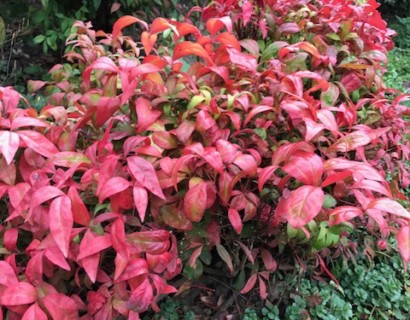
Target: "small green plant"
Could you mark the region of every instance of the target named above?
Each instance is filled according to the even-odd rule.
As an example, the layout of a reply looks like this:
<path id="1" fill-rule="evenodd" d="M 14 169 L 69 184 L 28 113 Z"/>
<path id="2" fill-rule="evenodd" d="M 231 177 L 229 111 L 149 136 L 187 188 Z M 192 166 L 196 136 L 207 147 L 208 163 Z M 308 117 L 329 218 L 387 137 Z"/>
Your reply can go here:
<path id="1" fill-rule="evenodd" d="M 190 310 L 186 310 L 187 308 L 182 302 L 171 298 L 167 298 L 159 304 L 160 312 L 155 314 L 153 320 L 194 320 L 195 318 L 194 312 Z"/>

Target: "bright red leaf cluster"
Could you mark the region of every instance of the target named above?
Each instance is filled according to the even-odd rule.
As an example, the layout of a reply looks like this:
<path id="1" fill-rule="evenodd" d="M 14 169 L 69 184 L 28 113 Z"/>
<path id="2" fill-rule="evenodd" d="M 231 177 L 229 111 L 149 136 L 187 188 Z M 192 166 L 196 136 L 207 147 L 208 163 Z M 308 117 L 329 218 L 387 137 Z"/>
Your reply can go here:
<path id="1" fill-rule="evenodd" d="M 322 267 L 327 272 L 320 249 L 341 245 L 340 239 L 356 226 L 365 226 L 381 239 L 397 233 L 398 246 L 405 262 L 410 262 L 410 214 L 405 207 L 409 201 L 400 190 L 410 184 L 410 177 L 405 162 L 410 154 L 408 108 L 401 103 L 409 98 L 383 86 L 382 76 L 387 62 L 386 51 L 392 47 L 391 32 L 381 18 L 375 1 L 325 0 L 310 1 L 254 0 L 217 0 L 205 9 L 194 7 L 184 23 L 158 17 L 150 26 L 135 17 L 125 16 L 115 23 L 112 34 L 94 31 L 88 23 L 76 22 L 76 32 L 66 41 L 71 48 L 65 56 L 71 64 L 57 65 L 52 69 L 53 83 L 30 81 L 32 91 L 42 89 L 50 95 L 49 103 L 40 111 L 18 107 L 21 97 L 11 88 L 0 88 L 0 255 L 0 305 L 10 319 L 116 319 L 121 315 L 133 320 L 150 307 L 157 311 L 157 297 L 177 291 L 168 281 L 181 274 L 183 265 L 195 269 L 209 261 L 210 252 L 214 250 L 235 277 L 243 264 L 232 257 L 232 250 L 242 250 L 244 257 L 255 266 L 241 293 L 247 293 L 258 283 L 260 297 L 266 298 L 270 275 L 278 268 L 274 253 L 288 243 L 308 243 Z M 137 22 L 143 30 L 139 41 L 123 34 L 123 29 Z M 203 22 L 196 27 L 189 18 L 199 13 Z"/>

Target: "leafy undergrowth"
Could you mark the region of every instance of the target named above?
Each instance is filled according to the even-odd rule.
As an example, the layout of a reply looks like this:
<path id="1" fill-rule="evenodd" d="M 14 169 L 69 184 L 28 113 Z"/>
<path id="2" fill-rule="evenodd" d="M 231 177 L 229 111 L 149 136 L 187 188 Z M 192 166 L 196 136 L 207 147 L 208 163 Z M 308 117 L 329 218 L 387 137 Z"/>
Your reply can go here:
<path id="1" fill-rule="evenodd" d="M 324 0 L 320 1 L 226 1 L 214 2 L 204 9 L 194 7 L 183 23 L 158 17 L 151 25 L 133 16 L 124 16 L 114 24 L 112 33 L 95 32 L 89 23 L 77 22 L 68 40 L 67 63 L 51 68 L 52 82 L 30 81 L 30 90 L 48 95 L 48 103 L 38 112 L 12 88 L 0 88 L 0 216 L 1 220 L 0 305 L 8 319 L 140 319 L 148 310 L 159 311 L 158 299 L 175 292 L 195 305 L 206 305 L 212 316 L 220 317 L 242 313 L 249 301 L 269 299 L 274 293 L 273 279 L 282 271 L 311 272 L 316 279 L 337 280 L 330 271 L 336 253 L 351 258 L 351 231 L 365 228 L 382 248 L 390 236 L 394 236 L 406 269 L 410 256 L 409 198 L 401 191 L 410 184 L 407 162 L 410 154 L 407 96 L 384 85 L 383 78 L 392 33 L 381 18 L 375 1 Z M 144 29 L 139 40 L 123 35 L 123 29 L 137 23 Z M 198 14 L 203 22 L 195 27 L 189 17 Z M 27 108 L 18 108 L 19 103 L 27 103 Z"/>

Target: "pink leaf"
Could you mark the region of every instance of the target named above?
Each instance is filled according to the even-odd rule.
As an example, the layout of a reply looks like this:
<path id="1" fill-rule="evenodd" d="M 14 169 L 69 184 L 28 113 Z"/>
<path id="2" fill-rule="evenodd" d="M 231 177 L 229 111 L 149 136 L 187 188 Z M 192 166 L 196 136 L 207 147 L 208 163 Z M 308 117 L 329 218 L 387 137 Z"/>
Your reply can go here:
<path id="1" fill-rule="evenodd" d="M 261 251 L 261 256 L 264 264 L 267 271 L 275 271 L 277 268 L 277 263 L 272 256 L 272 254 L 267 250 L 262 248 Z"/>
<path id="2" fill-rule="evenodd" d="M 223 16 L 225 17 L 217 18 L 211 18 L 206 21 L 206 27 L 210 34 L 213 36 L 225 26 L 228 32 L 232 34 L 232 21 L 230 17 L 228 16 Z"/>
<path id="3" fill-rule="evenodd" d="M 324 198 L 324 194 L 321 188 L 317 187 L 309 186 L 302 186 L 292 192 L 290 196 L 286 201 L 285 208 L 285 218 L 293 228 L 299 228 L 304 226 L 314 218 L 320 211 L 322 207 Z"/>
<path id="4" fill-rule="evenodd" d="M 118 38 L 121 34 L 121 31 L 126 27 L 136 23 L 140 23 L 147 31 L 148 27 L 147 23 L 135 17 L 128 15 L 124 15 L 126 16 L 123 16 L 114 23 L 112 32 L 112 36 L 114 40 Z"/>
<path id="5" fill-rule="evenodd" d="M 4 157 L 8 165 L 12 162 L 16 152 L 17 152 L 19 145 L 19 143 L 20 139 L 18 134 L 14 132 L 4 131 L 0 131 L 0 152 Z"/>
<path id="6" fill-rule="evenodd" d="M 115 281 L 119 282 L 126 281 L 130 279 L 135 278 L 143 274 L 148 274 L 149 272 L 147 263 L 145 259 L 140 258 L 136 258 L 134 259 L 129 261 L 125 269 L 118 279 Z"/>
<path id="7" fill-rule="evenodd" d="M 198 258 L 201 254 L 203 247 L 201 244 L 200 246 L 193 251 L 189 259 L 189 265 L 191 268 L 195 268 L 196 266 L 196 262 Z"/>
<path id="8" fill-rule="evenodd" d="M 119 70 L 117 66 L 110 58 L 106 57 L 101 57 L 97 59 L 91 64 L 91 65 L 87 67 L 83 73 L 82 78 L 83 76 L 83 81 L 87 84 L 89 84 L 92 70 L 97 69 L 103 70 L 112 73 L 116 74 L 120 71 Z"/>
<path id="9" fill-rule="evenodd" d="M 107 180 L 101 189 L 100 189 L 98 194 L 99 202 L 100 203 L 101 203 L 107 198 L 113 195 L 121 192 L 129 188 L 130 186 L 130 182 L 125 179 L 121 177 L 114 177 Z"/>
<path id="10" fill-rule="evenodd" d="M 137 99 L 135 103 L 137 116 L 138 117 L 137 124 L 137 133 L 140 133 L 146 130 L 161 116 L 161 112 L 158 110 L 152 110 L 151 104 L 149 100 L 141 97 Z"/>
<path id="11" fill-rule="evenodd" d="M 105 234 L 101 236 L 96 235 L 89 230 L 87 230 L 80 244 L 79 249 L 79 253 L 77 257 L 77 261 L 100 252 L 112 246 L 111 238 L 110 234 Z"/>
<path id="12" fill-rule="evenodd" d="M 258 277 L 259 281 L 259 291 L 260 297 L 263 301 L 264 300 L 266 299 L 268 295 L 265 282 L 264 281 L 261 277 Z"/>
<path id="13" fill-rule="evenodd" d="M 127 160 L 130 172 L 139 184 L 146 188 L 161 199 L 165 199 L 165 197 L 160 186 L 155 170 L 152 164 L 146 160 L 142 158 L 137 156 L 129 157 L 128 156 Z"/>
<path id="14" fill-rule="evenodd" d="M 50 222 L 49 222 L 51 234 L 60 250 L 67 259 L 70 242 L 71 232 L 73 225 L 73 217 L 71 205 L 71 201 L 69 197 L 64 195 L 55 199 L 51 204 L 50 208 L 49 215 Z"/>
<path id="15" fill-rule="evenodd" d="M 322 160 L 317 154 L 300 152 L 295 155 L 290 157 L 290 159 L 282 169 L 287 173 L 303 183 L 316 186 L 319 186 L 320 184 L 323 173 L 323 165 Z"/>
<path id="16" fill-rule="evenodd" d="M 73 187 L 70 187 L 67 194 L 71 201 L 72 206 L 73 218 L 74 222 L 84 226 L 88 226 L 91 219 L 87 208 L 83 202 L 76 188 L 72 186 Z"/>
<path id="17" fill-rule="evenodd" d="M 24 314 L 22 320 L 48 320 L 48 318 L 46 314 L 40 307 L 37 303 L 35 303 L 28 308 Z"/>
<path id="18" fill-rule="evenodd" d="M 367 133 L 359 131 L 358 131 L 351 133 L 340 139 L 334 144 L 329 148 L 340 152 L 348 152 L 357 148 L 361 146 L 364 146 L 370 143 L 371 141 L 370 137 Z"/>
<path id="19" fill-rule="evenodd" d="M 242 294 L 245 294 L 252 290 L 256 283 L 257 279 L 257 274 L 255 273 L 256 274 L 252 274 L 249 278 L 243 289 L 239 292 Z"/>
<path id="20" fill-rule="evenodd" d="M 115 271 L 114 280 L 118 279 L 118 278 L 124 270 L 128 262 L 130 254 L 128 248 L 128 246 L 126 242 L 124 221 L 120 217 L 112 223 L 110 232 L 112 245 L 115 250 L 117 254 L 115 261 L 115 267 L 116 265 Z"/>
<path id="21" fill-rule="evenodd" d="M 397 234 L 397 241 L 399 250 L 403 260 L 405 270 L 407 270 L 407 265 L 410 261 L 410 225 L 406 225 L 406 226 L 401 227 L 398 233 Z"/>
<path id="22" fill-rule="evenodd" d="M 134 203 L 138 212 L 141 222 L 144 222 L 146 212 L 148 205 L 148 194 L 145 188 L 140 187 L 136 185 L 133 188 L 133 193 Z"/>
<path id="23" fill-rule="evenodd" d="M 227 52 L 228 52 L 231 63 L 239 66 L 245 69 L 247 69 L 251 71 L 256 71 L 257 67 L 257 61 L 255 57 L 249 54 L 242 53 L 236 49 L 234 48 L 227 48 Z"/>
<path id="24" fill-rule="evenodd" d="M 337 225 L 347 221 L 349 221 L 354 218 L 363 214 L 363 211 L 359 208 L 351 206 L 342 206 L 335 208 L 329 212 L 329 225 Z"/>
<path id="25" fill-rule="evenodd" d="M 0 305 L 7 306 L 15 306 L 29 304 L 34 303 L 37 299 L 37 292 L 35 288 L 30 283 L 26 282 L 20 282 L 12 286 L 7 287 L 4 291 L 0 297 Z"/>
<path id="26" fill-rule="evenodd" d="M 60 293 L 52 293 L 43 298 L 42 301 L 47 309 L 53 320 L 76 320 L 79 318 L 78 313 L 78 309 L 77 305 L 72 298 Z"/>
<path id="27" fill-rule="evenodd" d="M 18 280 L 15 272 L 11 266 L 10 265 L 10 264 L 5 261 L 0 261 L 0 285 L 7 287 L 11 286 L 15 286 L 18 282 Z"/>
<path id="28" fill-rule="evenodd" d="M 61 190 L 53 186 L 45 186 L 36 190 L 33 194 L 31 202 L 31 207 L 34 208 L 43 203 L 57 197 L 66 195 L 61 191 Z"/>
<path id="29" fill-rule="evenodd" d="M 128 308 L 140 313 L 146 311 L 150 305 L 153 301 L 153 290 L 151 285 L 147 277 L 144 278 L 144 279 L 139 285 L 136 289 L 134 289 L 131 295 L 127 304 Z"/>
<path id="30" fill-rule="evenodd" d="M 368 204 L 367 209 L 377 209 L 383 211 L 409 219 L 410 219 L 410 214 L 402 205 L 395 201 L 391 199 L 387 198 L 379 198 L 372 201 Z"/>
<path id="31" fill-rule="evenodd" d="M 240 234 L 242 232 L 242 228 L 243 226 L 241 218 L 238 211 L 232 208 L 229 208 L 228 213 L 228 217 L 231 224 L 236 233 Z"/>
<path id="32" fill-rule="evenodd" d="M 81 264 L 83 267 L 91 282 L 95 284 L 96 280 L 98 272 L 100 259 L 100 253 L 96 253 L 86 257 L 81 260 Z"/>
<path id="33" fill-rule="evenodd" d="M 58 153 L 58 150 L 53 143 L 40 133 L 35 131 L 27 130 L 22 130 L 17 132 L 20 138 L 26 145 L 29 148 L 41 155 L 48 158 L 52 158 L 54 154 Z"/>
<path id="34" fill-rule="evenodd" d="M 193 222 L 197 222 L 201 221 L 205 211 L 207 203 L 207 187 L 206 183 L 202 182 L 189 189 L 184 198 L 184 214 L 189 220 Z"/>
<path id="35" fill-rule="evenodd" d="M 169 231 L 163 230 L 154 230 L 148 231 L 135 232 L 127 235 L 127 240 L 130 244 L 132 246 L 139 252 L 144 252 L 152 254 L 159 254 L 163 253 L 167 251 L 169 247 L 169 239 L 170 235 Z"/>
<path id="36" fill-rule="evenodd" d="M 251 155 L 246 154 L 242 154 L 237 156 L 233 162 L 236 165 L 246 173 L 247 175 L 252 176 L 256 175 L 257 171 L 257 164 L 255 160 Z"/>

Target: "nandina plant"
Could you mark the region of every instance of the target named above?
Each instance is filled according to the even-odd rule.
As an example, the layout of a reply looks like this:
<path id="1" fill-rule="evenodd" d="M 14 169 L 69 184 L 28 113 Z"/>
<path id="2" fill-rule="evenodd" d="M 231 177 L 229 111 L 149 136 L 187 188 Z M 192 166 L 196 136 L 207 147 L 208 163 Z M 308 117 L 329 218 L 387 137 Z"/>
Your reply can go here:
<path id="1" fill-rule="evenodd" d="M 37 112 L 12 88 L 0 88 L 0 177 L 1 233 L 0 304 L 8 319 L 140 319 L 140 314 L 151 308 L 158 311 L 157 298 L 177 291 L 171 280 L 182 274 L 200 276 L 203 264 L 212 264 L 219 256 L 233 278 L 246 273 L 241 292 L 245 294 L 256 286 L 262 299 L 267 297 L 270 277 L 277 269 L 281 253 L 301 266 L 314 259 L 318 273 L 333 277 L 329 269 L 329 247 L 347 253 L 346 240 L 353 228 L 366 228 L 382 244 L 391 234 L 395 235 L 405 266 L 410 260 L 410 233 L 408 200 L 401 190 L 410 184 L 407 162 L 409 158 L 409 109 L 401 104 L 409 98 L 384 86 L 382 76 L 387 63 L 386 52 L 392 47 L 391 32 L 379 15 L 376 2 L 337 0 L 307 1 L 214 1 L 206 8 L 193 8 L 184 23 L 157 17 L 150 26 L 133 16 L 124 16 L 116 22 L 111 33 L 95 32 L 89 23 L 77 22 L 68 41 L 67 64 L 56 66 L 50 71 L 54 82 L 30 81 L 29 88 L 49 94 L 48 104 Z M 137 23 L 144 29 L 138 40 L 124 35 L 123 29 Z M 191 22 L 198 13 L 201 20 L 197 27 Z"/>

